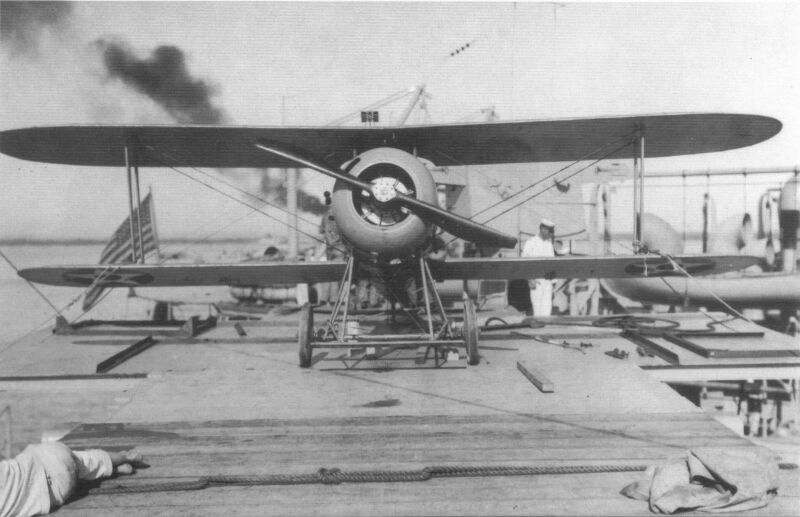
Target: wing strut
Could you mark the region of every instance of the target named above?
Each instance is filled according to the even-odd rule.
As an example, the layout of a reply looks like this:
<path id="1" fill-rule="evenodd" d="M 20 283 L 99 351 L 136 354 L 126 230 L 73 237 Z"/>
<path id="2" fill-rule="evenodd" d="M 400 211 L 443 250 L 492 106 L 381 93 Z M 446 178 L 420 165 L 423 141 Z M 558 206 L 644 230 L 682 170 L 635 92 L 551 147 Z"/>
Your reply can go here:
<path id="1" fill-rule="evenodd" d="M 634 198 L 633 204 L 634 218 L 634 249 L 638 252 L 643 245 L 643 224 L 644 202 L 644 171 L 645 149 L 645 132 L 644 128 L 638 128 L 636 138 L 636 144 L 634 148 L 633 194 Z"/>
<path id="2" fill-rule="evenodd" d="M 140 181 L 138 165 L 135 162 L 135 155 L 127 143 L 124 147 L 124 159 L 127 177 L 127 184 L 129 208 L 129 225 L 132 263 L 145 263 L 144 241 L 143 239 L 141 215 L 141 200 Z M 136 223 L 134 223 L 134 215 L 136 218 Z"/>

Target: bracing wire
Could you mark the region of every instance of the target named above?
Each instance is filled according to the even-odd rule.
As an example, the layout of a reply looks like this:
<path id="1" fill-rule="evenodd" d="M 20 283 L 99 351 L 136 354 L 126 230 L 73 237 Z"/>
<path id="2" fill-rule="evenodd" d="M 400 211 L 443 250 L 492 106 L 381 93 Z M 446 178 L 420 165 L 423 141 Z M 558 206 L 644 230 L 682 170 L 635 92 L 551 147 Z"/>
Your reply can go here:
<path id="1" fill-rule="evenodd" d="M 222 184 L 242 194 L 255 199 L 275 209 L 288 214 L 290 213 L 287 209 L 273 203 L 264 198 L 252 193 L 233 184 L 196 167 L 190 167 L 190 169 L 212 180 Z M 173 164 L 165 163 L 161 162 L 165 166 L 175 170 L 178 166 L 174 165 L 180 161 L 166 153 L 160 152 L 151 146 L 147 146 L 148 149 L 159 154 L 164 157 L 172 160 Z M 316 225 L 313 221 L 298 215 L 298 219 L 310 225 Z"/>
<path id="2" fill-rule="evenodd" d="M 688 280 L 696 282 L 700 287 L 708 293 L 724 307 L 737 317 L 755 325 L 753 321 L 735 309 L 712 290 L 705 285 L 701 280 L 694 276 L 681 266 L 671 255 L 663 253 L 658 250 L 647 249 L 651 253 L 657 255 L 668 260 L 674 269 L 686 276 Z M 658 277 L 677 295 L 681 296 L 667 281 L 664 277 Z M 721 323 L 710 316 L 707 312 L 703 312 L 704 315 L 716 323 Z M 633 248 L 621 243 L 616 243 L 631 251 L 635 251 Z M 641 246 L 643 243 L 637 243 Z"/>
<path id="3" fill-rule="evenodd" d="M 492 221 L 514 209 L 541 195 L 556 186 L 555 182 L 540 191 L 529 196 L 483 222 L 480 224 L 485 224 Z M 566 176 L 562 181 L 566 181 L 583 172 L 614 153 L 630 145 L 630 142 L 626 142 L 620 146 L 611 150 L 607 153 L 591 162 L 589 164 Z M 550 177 L 549 175 L 548 177 L 538 181 L 526 188 L 526 190 L 541 183 Z M 497 203 L 493 206 L 497 206 L 500 203 Z M 508 200 L 508 199 L 501 201 L 504 202 Z"/>
<path id="4" fill-rule="evenodd" d="M 212 232 L 203 237 L 188 244 L 177 252 L 183 251 L 195 245 L 206 241 L 215 235 L 253 213 L 258 212 L 278 222 L 285 224 L 291 228 L 309 237 L 316 242 L 325 243 L 318 236 L 310 234 L 263 211 L 260 207 L 256 207 L 224 192 L 174 167 L 164 164 L 173 170 L 194 181 L 222 195 L 240 203 L 252 209 L 253 211 L 231 222 L 227 225 Z M 74 305 L 83 296 L 116 269 L 109 265 L 95 278 L 93 282 L 74 297 L 65 306 L 60 309 L 39 289 L 32 283 L 25 278 L 26 283 L 60 316 L 65 311 Z M 272 207 L 288 214 L 287 210 L 253 194 L 197 168 L 191 168 L 200 174 L 217 181 L 241 193 L 256 199 Z M 24 339 L 50 322 L 50 317 L 41 323 L 36 325 L 29 331 L 9 342 L 6 348 Z M 0 255 L 17 273 L 19 268 L 0 250 Z M 83 311 L 71 321 L 77 321 L 88 313 L 89 309 Z M 108 296 L 110 290 L 100 296 L 98 303 Z M 311 225 L 316 224 L 305 218 L 299 217 L 299 219 Z M 162 258 L 157 264 L 163 264 L 166 259 Z M 149 145 L 148 147 L 152 151 L 157 151 Z"/>
<path id="5" fill-rule="evenodd" d="M 750 323 L 755 324 L 753 321 L 735 309 L 719 296 L 712 290 L 706 286 L 698 279 L 692 275 L 681 266 L 677 262 L 673 257 L 667 254 L 663 254 L 656 251 L 655 253 L 662 257 L 667 259 L 671 263 L 674 268 L 683 274 L 689 279 L 695 281 L 701 288 L 707 292 L 716 300 L 733 314 L 742 319 Z"/>
<path id="6" fill-rule="evenodd" d="M 686 176 L 683 172 L 682 179 L 682 234 L 683 242 L 686 242 L 687 231 L 686 208 L 687 199 L 686 180 Z"/>
<path id="7" fill-rule="evenodd" d="M 610 152 L 595 160 L 590 166 L 619 150 L 631 144 L 630 138 L 635 134 L 632 132 L 617 139 L 609 142 L 583 155 L 569 164 L 542 178 L 534 182 L 517 192 L 499 201 L 480 210 L 471 216 L 472 219 L 494 208 L 527 191 L 567 170 L 571 167 L 589 158 L 604 149 L 621 141 L 629 139 L 624 145 L 616 148 Z M 436 151 L 440 154 L 453 161 L 459 162 L 455 158 L 440 151 Z M 563 179 L 565 180 L 571 178 L 574 174 Z M 526 202 L 533 198 L 526 198 Z M 515 205 L 513 208 L 520 205 Z M 465 164 L 459 163 L 463 166 Z"/>
<path id="8" fill-rule="evenodd" d="M 35 287 L 31 282 L 26 279 L 26 282 L 38 293 L 43 297 L 50 307 L 54 309 L 59 316 L 62 316 L 62 313 L 69 309 L 82 297 L 91 289 L 96 286 L 98 282 L 118 268 L 109 265 L 95 279 L 91 284 L 75 296 L 60 309 L 56 308 L 54 304 Z M 2 350 L 2 352 L 41 329 L 51 321 L 51 316 L 35 325 L 28 331 L 8 342 Z M 89 311 L 83 311 L 79 316 L 73 319 L 74 323 Z M 109 293 L 108 291 L 101 295 L 97 303 L 103 300 Z"/>
<path id="9" fill-rule="evenodd" d="M 325 244 L 325 241 L 318 236 L 307 232 L 270 214 L 263 209 L 229 194 L 218 188 L 191 175 L 175 166 L 163 163 L 164 166 L 193 181 L 204 186 L 217 193 L 249 208 L 306 236 L 316 242 Z M 233 189 L 238 192 L 261 202 L 266 205 L 288 214 L 290 213 L 288 210 L 272 203 L 265 199 L 249 192 L 199 169 L 195 167 L 191 167 L 191 169 L 214 181 L 221 183 Z M 307 219 L 298 216 L 298 219 L 311 225 L 315 225 L 315 223 Z M 344 253 L 348 251 L 334 246 L 334 248 Z M 153 147 L 147 146 L 150 150 L 157 152 Z M 158 153 L 169 158 L 173 158 L 163 153 Z"/>
<path id="10" fill-rule="evenodd" d="M 59 315 L 61 315 L 61 313 L 58 309 L 45 294 L 32 283 L 28 279 L 24 279 L 27 284 Z M 0 250 L 0 255 L 12 268 L 16 273 L 19 273 L 19 270 L 13 262 Z"/>

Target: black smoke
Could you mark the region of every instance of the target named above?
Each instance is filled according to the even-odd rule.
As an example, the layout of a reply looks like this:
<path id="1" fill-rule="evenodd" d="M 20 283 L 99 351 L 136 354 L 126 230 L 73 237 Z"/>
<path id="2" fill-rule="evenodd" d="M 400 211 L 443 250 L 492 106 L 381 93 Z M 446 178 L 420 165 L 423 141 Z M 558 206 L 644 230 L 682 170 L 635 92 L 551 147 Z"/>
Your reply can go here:
<path id="1" fill-rule="evenodd" d="M 277 178 L 268 173 L 263 173 L 261 181 L 261 192 L 272 200 L 285 206 L 287 202 L 287 190 L 286 186 L 281 178 Z M 300 189 L 297 190 L 297 204 L 298 210 L 318 215 L 326 213 L 327 209 L 326 205 L 318 198 L 307 193 Z"/>
<path id="2" fill-rule="evenodd" d="M 283 178 L 276 178 L 266 171 L 261 178 L 261 192 L 272 200 L 285 206 L 286 204 L 286 185 L 283 181 Z M 316 197 L 298 188 L 297 191 L 297 209 L 303 212 L 308 212 L 317 215 L 322 215 L 327 211 L 328 207 Z"/>
<path id="3" fill-rule="evenodd" d="M 68 19 L 72 12 L 73 6 L 71 2 L 49 1 L 8 1 L 2 0 L 0 4 L 0 40 L 7 44 L 13 53 L 18 54 L 35 55 L 38 51 L 39 38 L 46 29 L 59 30 L 65 27 Z"/>
<path id="4" fill-rule="evenodd" d="M 228 122 L 228 117 L 222 108 L 214 106 L 211 100 L 215 90 L 207 82 L 192 77 L 187 68 L 184 52 L 176 46 L 160 46 L 153 50 L 150 56 L 143 59 L 139 57 L 122 42 L 101 40 L 97 43 L 102 52 L 103 61 L 109 77 L 119 79 L 129 86 L 153 100 L 166 111 L 175 120 L 180 123 L 197 124 L 219 124 Z M 270 199 L 285 205 L 287 200 L 287 189 L 281 178 L 273 177 L 268 171 L 264 171 L 261 182 L 261 192 Z M 318 198 L 298 189 L 298 209 L 318 215 L 325 213 L 326 207 Z"/>
<path id="5" fill-rule="evenodd" d="M 213 87 L 204 81 L 192 77 L 187 68 L 184 52 L 176 46 L 160 46 L 153 50 L 150 56 L 142 59 L 125 45 L 119 42 L 101 40 L 97 42 L 101 50 L 108 77 L 117 78 L 154 101 L 165 110 L 176 122 L 191 124 L 219 124 L 228 120 L 224 110 L 213 105 L 211 98 L 215 92 Z"/>

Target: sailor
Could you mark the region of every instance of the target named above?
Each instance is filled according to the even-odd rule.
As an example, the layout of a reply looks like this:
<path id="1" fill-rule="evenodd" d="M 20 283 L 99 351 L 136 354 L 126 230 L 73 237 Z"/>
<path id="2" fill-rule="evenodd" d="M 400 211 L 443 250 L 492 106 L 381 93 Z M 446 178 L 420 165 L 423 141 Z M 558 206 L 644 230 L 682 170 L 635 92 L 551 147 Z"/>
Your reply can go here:
<path id="1" fill-rule="evenodd" d="M 553 222 L 547 219 L 542 219 L 539 228 L 539 234 L 534 236 L 527 241 L 524 246 L 522 252 L 522 257 L 554 257 L 555 253 L 553 243 L 553 239 L 555 226 Z M 530 296 L 534 316 L 550 316 L 552 311 L 553 286 L 554 284 L 552 279 L 537 278 L 529 280 Z"/>
<path id="2" fill-rule="evenodd" d="M 99 449 L 80 451 L 73 451 L 61 442 L 53 442 L 30 445 L 14 458 L 0 461 L 0 517 L 25 517 L 47 514 L 64 504 L 71 496 L 79 480 L 93 480 L 109 477 L 115 474 L 132 474 L 136 467 L 146 466 L 140 454 L 129 452 L 109 452 Z"/>

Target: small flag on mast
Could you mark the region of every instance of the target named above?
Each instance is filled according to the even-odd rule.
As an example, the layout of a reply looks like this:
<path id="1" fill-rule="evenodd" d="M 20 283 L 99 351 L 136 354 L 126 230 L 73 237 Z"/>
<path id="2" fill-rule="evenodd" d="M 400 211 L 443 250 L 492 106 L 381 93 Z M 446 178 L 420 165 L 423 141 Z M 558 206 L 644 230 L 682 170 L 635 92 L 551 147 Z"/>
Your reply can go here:
<path id="1" fill-rule="evenodd" d="M 361 111 L 361 119 L 362 123 L 375 123 L 379 122 L 379 111 Z"/>
<path id="2" fill-rule="evenodd" d="M 132 247 L 131 230 L 132 228 L 136 246 L 136 259 L 154 252 L 158 254 L 158 238 L 155 226 L 155 220 L 154 207 L 152 199 L 152 193 L 148 193 L 141 203 L 138 209 L 134 210 L 132 222 L 130 216 L 126 218 L 114 233 L 102 252 L 99 260 L 99 264 L 121 264 L 134 262 L 134 255 Z M 99 300 L 105 288 L 97 286 L 93 286 L 85 293 L 82 307 L 85 312 L 91 309 Z M 141 221 L 141 235 L 142 241 L 140 250 L 139 237 L 139 221 Z"/>

